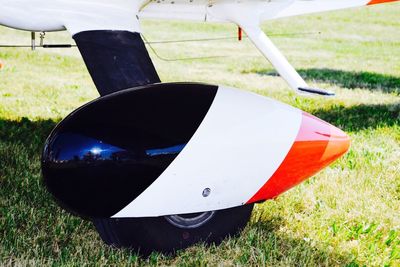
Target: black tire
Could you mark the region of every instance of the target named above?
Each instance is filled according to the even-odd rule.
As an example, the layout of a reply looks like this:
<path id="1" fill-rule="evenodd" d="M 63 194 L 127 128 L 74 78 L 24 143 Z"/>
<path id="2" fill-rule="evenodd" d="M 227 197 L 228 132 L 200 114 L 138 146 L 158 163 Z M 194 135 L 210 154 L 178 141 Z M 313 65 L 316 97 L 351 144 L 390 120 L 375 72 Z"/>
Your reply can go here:
<path id="1" fill-rule="evenodd" d="M 115 219 L 111 218 L 103 219 L 94 219 L 93 222 L 100 236 L 106 244 L 120 248 L 129 248 L 140 253 L 141 255 L 146 256 L 150 254 L 154 251 L 170 254 L 200 242 L 207 244 L 218 244 L 224 239 L 229 236 L 235 236 L 245 227 L 250 218 L 253 207 L 253 204 L 207 213 L 207 219 L 200 225 L 194 225 L 186 227 L 177 225 L 170 217 L 138 218 Z M 200 216 L 199 214 L 183 215 L 184 218 Z"/>

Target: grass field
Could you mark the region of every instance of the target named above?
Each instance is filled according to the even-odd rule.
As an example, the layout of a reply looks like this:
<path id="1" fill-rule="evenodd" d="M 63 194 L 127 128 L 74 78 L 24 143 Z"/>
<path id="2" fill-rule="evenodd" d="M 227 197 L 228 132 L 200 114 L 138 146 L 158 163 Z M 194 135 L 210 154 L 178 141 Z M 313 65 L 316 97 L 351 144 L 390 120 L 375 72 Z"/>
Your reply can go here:
<path id="1" fill-rule="evenodd" d="M 347 155 L 305 183 L 274 200 L 256 206 L 250 223 L 241 236 L 227 240 L 217 247 L 196 246 L 180 252 L 175 258 L 153 253 L 148 259 L 142 259 L 126 250 L 117 250 L 103 245 L 91 223 L 69 215 L 57 206 L 42 185 L 40 170 L 40 155 L 45 139 L 57 122 L 74 109 L 98 96 L 77 49 L 30 52 L 26 49 L 0 49 L 0 59 L 6 65 L 0 72 L 0 265 L 189 265 L 331 266 L 400 266 L 400 3 L 379 6 L 268 22 L 263 26 L 266 32 L 277 35 L 272 38 L 311 85 L 336 91 L 337 97 L 328 99 L 316 97 L 306 98 L 298 96 L 289 90 L 283 80 L 275 75 L 272 67 L 260 55 L 247 40 L 240 43 L 232 40 L 218 42 L 153 45 L 160 55 L 171 59 L 185 57 L 220 56 L 208 59 L 164 62 L 151 53 L 163 81 L 196 81 L 229 85 L 278 99 L 316 115 L 348 132 L 352 139 L 352 148 Z M 146 37 L 150 40 L 162 40 L 228 36 L 235 36 L 236 28 L 230 25 L 145 21 L 144 26 Z M 0 43 L 29 43 L 29 34 L 0 27 Z M 70 37 L 65 33 L 48 34 L 48 42 L 71 42 Z"/>

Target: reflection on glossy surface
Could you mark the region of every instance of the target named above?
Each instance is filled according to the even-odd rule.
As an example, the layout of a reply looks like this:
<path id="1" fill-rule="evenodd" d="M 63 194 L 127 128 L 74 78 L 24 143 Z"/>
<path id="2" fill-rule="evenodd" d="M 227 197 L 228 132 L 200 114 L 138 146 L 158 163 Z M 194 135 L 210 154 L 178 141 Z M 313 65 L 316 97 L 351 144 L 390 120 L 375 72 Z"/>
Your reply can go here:
<path id="1" fill-rule="evenodd" d="M 177 156 L 189 141 L 206 115 L 217 91 L 217 87 L 197 84 L 160 84 L 146 87 L 145 89 L 131 89 L 101 98 L 75 111 L 58 125 L 46 142 L 42 160 L 42 170 L 45 182 L 49 190 L 56 198 L 61 205 L 71 211 L 85 217 L 110 217 L 119 211 L 132 201 L 157 179 Z"/>
<path id="2" fill-rule="evenodd" d="M 146 150 L 146 154 L 149 156 L 153 156 L 164 155 L 178 153 L 183 150 L 183 148 L 186 146 L 183 144 L 181 145 L 176 146 L 160 149 L 152 149 Z"/>
<path id="3" fill-rule="evenodd" d="M 87 137 L 78 133 L 61 133 L 55 138 L 51 145 L 51 149 L 46 150 L 50 152 L 46 156 L 46 160 L 50 163 L 53 168 L 66 168 L 68 167 L 77 168 L 89 166 L 99 166 L 102 164 L 123 164 L 131 166 L 138 165 L 162 165 L 162 163 L 158 162 L 170 157 L 175 158 L 185 146 L 185 144 L 164 148 L 142 149 L 133 151 L 128 148 L 121 148 L 93 138 Z"/>
<path id="4" fill-rule="evenodd" d="M 55 163 L 64 163 L 68 162 L 74 164 L 79 164 L 87 162 L 97 161 L 114 160 L 120 160 L 124 158 L 129 158 L 128 154 L 129 152 L 124 149 L 108 144 L 104 143 L 103 141 L 83 136 L 83 135 L 71 133 L 63 133 L 58 136 L 54 141 L 53 145 L 59 149 L 52 151 L 49 155 L 49 160 Z"/>
<path id="5" fill-rule="evenodd" d="M 285 159 L 275 173 L 259 191 L 247 203 L 251 203 L 274 198 L 305 180 L 318 172 L 333 162 L 347 152 L 350 146 L 350 139 L 348 135 L 339 129 L 320 119 L 304 112 L 302 116 L 302 123 L 297 137 L 292 147 L 288 153 Z"/>

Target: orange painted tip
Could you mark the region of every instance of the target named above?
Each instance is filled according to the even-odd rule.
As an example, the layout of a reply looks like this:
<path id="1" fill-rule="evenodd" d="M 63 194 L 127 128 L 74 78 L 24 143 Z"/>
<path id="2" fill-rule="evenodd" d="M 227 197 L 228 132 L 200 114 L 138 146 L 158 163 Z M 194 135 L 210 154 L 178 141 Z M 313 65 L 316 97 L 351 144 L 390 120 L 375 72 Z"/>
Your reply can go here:
<path id="1" fill-rule="evenodd" d="M 1 60 L 0 62 L 0 70 L 3 69 L 4 65 L 4 64 Z"/>
<path id="2" fill-rule="evenodd" d="M 381 4 L 384 3 L 393 2 L 400 1 L 400 0 L 374 0 L 370 1 L 367 5 Z"/>
<path id="3" fill-rule="evenodd" d="M 303 113 L 302 122 L 298 135 L 292 147 L 284 160 L 280 166 L 270 179 L 266 183 L 247 203 L 252 203 L 277 197 L 279 195 L 302 182 L 333 162 L 349 150 L 350 143 L 350 139 L 343 131 L 307 113 Z"/>

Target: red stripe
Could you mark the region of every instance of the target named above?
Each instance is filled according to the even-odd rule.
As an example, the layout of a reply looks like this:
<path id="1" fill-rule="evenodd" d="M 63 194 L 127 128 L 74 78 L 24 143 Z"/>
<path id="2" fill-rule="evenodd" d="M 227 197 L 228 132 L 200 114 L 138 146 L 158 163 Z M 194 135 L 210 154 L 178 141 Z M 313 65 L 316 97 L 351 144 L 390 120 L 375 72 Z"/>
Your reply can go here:
<path id="1" fill-rule="evenodd" d="M 322 169 L 327 166 L 347 151 L 349 146 L 349 139 L 345 133 L 325 122 L 311 115 L 304 113 L 300 130 L 295 142 L 284 160 L 278 169 L 268 181 L 247 203 L 252 203 L 274 198 L 305 180 L 315 174 Z"/>

